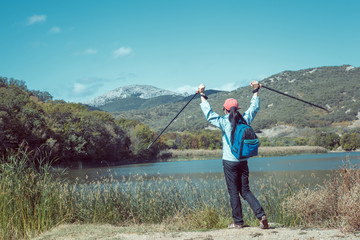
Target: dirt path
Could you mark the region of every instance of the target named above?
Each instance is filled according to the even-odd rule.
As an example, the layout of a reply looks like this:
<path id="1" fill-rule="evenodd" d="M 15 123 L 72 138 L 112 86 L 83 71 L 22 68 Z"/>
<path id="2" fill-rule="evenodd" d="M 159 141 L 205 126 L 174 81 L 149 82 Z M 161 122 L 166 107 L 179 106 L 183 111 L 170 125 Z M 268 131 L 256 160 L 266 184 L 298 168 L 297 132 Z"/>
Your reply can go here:
<path id="1" fill-rule="evenodd" d="M 350 234 L 346 234 L 342 233 L 338 230 L 332 229 L 294 229 L 278 227 L 265 230 L 253 227 L 249 227 L 241 229 L 235 229 L 231 230 L 225 229 L 209 231 L 187 232 L 166 232 L 160 229 L 148 228 L 146 226 L 130 227 L 120 227 L 109 225 L 79 225 L 73 224 L 71 225 L 62 225 L 42 234 L 34 239 L 39 240 L 66 240 L 70 239 L 83 240 L 95 239 L 102 240 L 232 240 L 230 239 L 253 240 L 310 240 L 333 239 L 344 239 L 351 240 L 360 239 L 360 233 Z"/>

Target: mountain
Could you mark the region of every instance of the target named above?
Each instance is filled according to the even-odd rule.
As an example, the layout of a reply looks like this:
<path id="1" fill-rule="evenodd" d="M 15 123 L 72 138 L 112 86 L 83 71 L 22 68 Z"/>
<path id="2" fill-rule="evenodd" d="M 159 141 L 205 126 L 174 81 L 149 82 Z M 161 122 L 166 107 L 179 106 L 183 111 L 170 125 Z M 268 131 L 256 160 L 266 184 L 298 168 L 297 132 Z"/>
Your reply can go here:
<path id="1" fill-rule="evenodd" d="M 94 108 L 110 112 L 119 112 L 131 110 L 138 110 L 147 109 L 158 106 L 166 104 L 184 101 L 188 101 L 191 97 L 184 94 L 173 92 L 168 90 L 160 89 L 150 85 L 131 85 L 122 87 L 116 89 L 98 97 L 90 101 L 85 104 L 90 110 Z M 214 90 L 208 90 L 207 93 L 208 95 L 213 94 L 220 91 Z"/>
<path id="2" fill-rule="evenodd" d="M 137 97 L 141 99 L 148 99 L 152 98 L 166 95 L 170 95 L 183 96 L 183 95 L 178 93 L 167 90 L 160 89 L 150 85 L 130 85 L 128 86 L 120 87 L 116 89 L 102 95 L 86 103 L 87 105 L 95 107 L 100 107 L 110 103 L 112 103 L 119 99 L 124 99 L 132 97 Z"/>
<path id="3" fill-rule="evenodd" d="M 259 133 L 261 130 L 279 126 L 289 126 L 298 129 L 312 128 L 341 127 L 346 127 L 352 124 L 356 120 L 359 113 L 360 105 L 360 68 L 348 65 L 341 66 L 332 66 L 318 67 L 293 71 L 284 71 L 266 78 L 260 81 L 261 84 L 328 109 L 330 113 L 293 99 L 276 93 L 263 88 L 260 90 L 261 108 L 252 125 Z M 148 125 L 156 131 L 162 130 L 167 124 L 179 111 L 186 104 L 186 100 L 170 103 L 159 106 L 155 106 L 147 109 L 123 111 L 114 114 L 116 118 L 125 118 L 138 120 Z M 167 131 L 182 131 L 187 130 L 191 131 L 203 129 L 211 127 L 206 121 L 199 107 L 200 100 L 194 99 L 170 126 Z M 214 111 L 223 116 L 222 105 L 227 98 L 236 98 L 241 106 L 241 114 L 248 108 L 252 94 L 252 89 L 249 85 L 230 92 L 220 92 L 212 94 L 208 99 Z"/>

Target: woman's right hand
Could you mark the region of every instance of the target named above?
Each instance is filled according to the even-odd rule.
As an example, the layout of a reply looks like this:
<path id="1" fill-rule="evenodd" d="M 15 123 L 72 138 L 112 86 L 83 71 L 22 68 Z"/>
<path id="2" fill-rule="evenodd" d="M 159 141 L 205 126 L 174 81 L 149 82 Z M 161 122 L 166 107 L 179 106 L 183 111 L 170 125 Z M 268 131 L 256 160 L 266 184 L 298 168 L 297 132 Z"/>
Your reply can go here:
<path id="1" fill-rule="evenodd" d="M 200 84 L 198 88 L 197 93 L 204 94 L 205 92 L 205 86 L 202 82 L 202 84 Z"/>

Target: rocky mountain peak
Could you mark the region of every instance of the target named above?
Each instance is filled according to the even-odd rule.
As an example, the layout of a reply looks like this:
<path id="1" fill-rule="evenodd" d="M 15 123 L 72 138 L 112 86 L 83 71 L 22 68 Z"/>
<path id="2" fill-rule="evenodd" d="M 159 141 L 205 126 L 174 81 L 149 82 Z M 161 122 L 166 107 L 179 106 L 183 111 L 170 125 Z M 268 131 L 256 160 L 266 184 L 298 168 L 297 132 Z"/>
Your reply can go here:
<path id="1" fill-rule="evenodd" d="M 175 95 L 182 96 L 182 94 L 162 89 L 149 85 L 127 85 L 129 86 L 120 87 L 102 95 L 91 100 L 86 103 L 87 104 L 94 107 L 98 107 L 114 101 L 117 99 L 123 99 L 135 96 L 144 99 L 148 99 L 165 95 Z"/>

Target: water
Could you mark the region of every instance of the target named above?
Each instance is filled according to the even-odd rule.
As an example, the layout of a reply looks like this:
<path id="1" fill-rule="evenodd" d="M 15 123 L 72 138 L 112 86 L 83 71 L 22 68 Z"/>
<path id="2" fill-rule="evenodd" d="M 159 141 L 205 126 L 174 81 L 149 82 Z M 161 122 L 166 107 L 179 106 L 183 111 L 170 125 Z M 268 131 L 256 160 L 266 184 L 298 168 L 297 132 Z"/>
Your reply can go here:
<path id="1" fill-rule="evenodd" d="M 360 152 L 341 152 L 339 153 L 313 154 L 307 155 L 301 155 L 277 157 L 261 157 L 251 158 L 248 162 L 249 170 L 253 176 L 261 177 L 271 175 L 275 175 L 279 178 L 294 177 L 301 177 L 306 180 L 307 176 L 323 176 L 321 178 L 328 175 L 331 170 L 335 170 L 347 163 L 355 165 L 360 163 Z M 140 164 L 133 164 L 124 166 L 105 168 L 93 168 L 77 170 L 70 170 L 68 175 L 72 178 L 85 179 L 88 181 L 97 180 L 103 177 L 112 177 L 116 179 L 127 179 L 133 176 L 142 175 L 149 179 L 153 177 L 164 177 L 171 176 L 176 178 L 189 177 L 187 178 L 197 179 L 214 175 L 218 176 L 223 174 L 222 159 L 215 159 L 211 160 L 197 160 Z"/>

